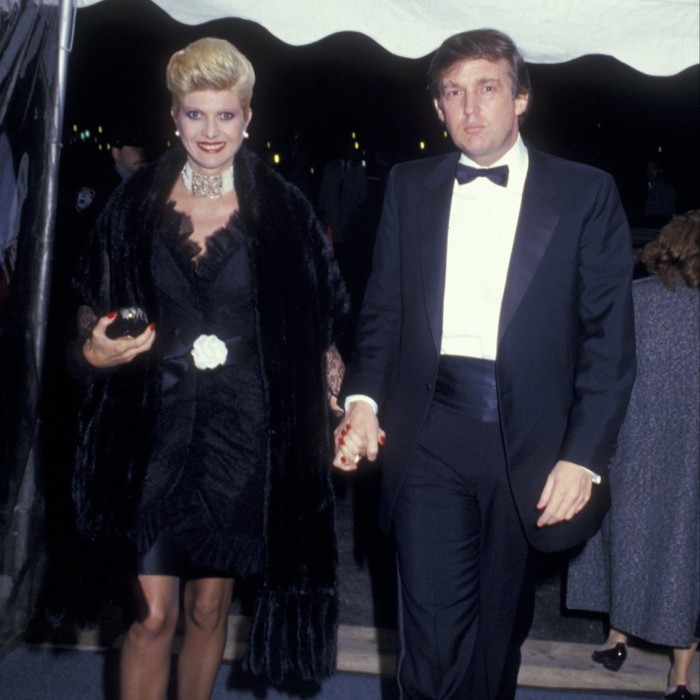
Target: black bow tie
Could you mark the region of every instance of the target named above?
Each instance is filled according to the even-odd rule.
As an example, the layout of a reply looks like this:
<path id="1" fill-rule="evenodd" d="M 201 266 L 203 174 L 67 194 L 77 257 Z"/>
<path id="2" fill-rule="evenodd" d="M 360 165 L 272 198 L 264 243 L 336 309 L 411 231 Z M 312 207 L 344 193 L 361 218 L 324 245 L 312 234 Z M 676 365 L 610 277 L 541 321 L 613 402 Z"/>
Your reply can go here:
<path id="1" fill-rule="evenodd" d="M 457 164 L 456 178 L 460 185 L 468 183 L 481 176 L 486 177 L 496 184 L 504 187 L 507 186 L 509 173 L 508 166 L 504 165 L 491 168 L 475 168 L 461 163 Z"/>

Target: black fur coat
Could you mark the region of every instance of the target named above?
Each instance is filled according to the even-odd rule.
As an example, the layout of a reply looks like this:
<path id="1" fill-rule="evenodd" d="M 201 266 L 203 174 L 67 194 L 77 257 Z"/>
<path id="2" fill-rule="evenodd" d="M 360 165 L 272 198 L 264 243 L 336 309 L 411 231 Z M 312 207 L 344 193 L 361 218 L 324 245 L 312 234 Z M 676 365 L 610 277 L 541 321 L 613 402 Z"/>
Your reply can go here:
<path id="1" fill-rule="evenodd" d="M 247 663 L 251 671 L 275 681 L 297 678 L 316 681 L 331 674 L 335 664 L 337 600 L 335 591 L 336 559 L 333 501 L 329 472 L 332 458 L 325 381 L 325 350 L 333 343 L 339 319 L 347 312 L 347 297 L 322 232 L 307 199 L 243 147 L 235 159 L 235 179 L 244 229 L 253 238 L 252 259 L 257 301 L 258 344 L 263 367 L 269 424 L 265 509 L 266 562 L 263 585 L 255 605 Z M 79 534 L 103 553 L 130 541 L 150 447 L 150 437 L 158 401 L 156 362 L 148 353 L 113 373 L 96 373 L 87 385 L 80 420 L 80 433 L 73 488 Z M 82 302 L 101 315 L 119 306 L 141 306 L 158 326 L 158 310 L 150 272 L 152 239 L 165 203 L 184 163 L 184 154 L 178 147 L 135 174 L 116 193 L 101 216 L 81 262 L 75 285 Z"/>

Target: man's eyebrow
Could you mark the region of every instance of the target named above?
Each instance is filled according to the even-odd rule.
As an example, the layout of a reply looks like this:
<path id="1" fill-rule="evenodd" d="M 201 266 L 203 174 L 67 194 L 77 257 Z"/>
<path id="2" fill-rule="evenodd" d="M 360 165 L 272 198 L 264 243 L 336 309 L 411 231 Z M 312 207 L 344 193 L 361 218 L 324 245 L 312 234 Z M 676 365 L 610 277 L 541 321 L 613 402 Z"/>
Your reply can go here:
<path id="1" fill-rule="evenodd" d="M 502 80 L 497 77 L 483 77 L 477 79 L 478 84 L 493 83 L 501 84 Z M 462 83 L 453 79 L 447 79 L 443 80 L 440 84 L 440 87 L 451 87 L 455 86 L 460 87 Z"/>

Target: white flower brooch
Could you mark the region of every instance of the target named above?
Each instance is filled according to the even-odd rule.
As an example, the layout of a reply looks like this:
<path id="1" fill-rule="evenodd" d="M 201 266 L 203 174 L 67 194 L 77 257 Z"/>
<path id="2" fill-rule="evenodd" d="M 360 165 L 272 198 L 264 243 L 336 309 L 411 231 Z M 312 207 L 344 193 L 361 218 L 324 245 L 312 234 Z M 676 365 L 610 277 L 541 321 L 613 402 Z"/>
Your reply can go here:
<path id="1" fill-rule="evenodd" d="M 212 369 L 225 364 L 228 354 L 228 348 L 224 342 L 214 335 L 201 335 L 194 341 L 191 353 L 196 368 L 201 370 Z"/>

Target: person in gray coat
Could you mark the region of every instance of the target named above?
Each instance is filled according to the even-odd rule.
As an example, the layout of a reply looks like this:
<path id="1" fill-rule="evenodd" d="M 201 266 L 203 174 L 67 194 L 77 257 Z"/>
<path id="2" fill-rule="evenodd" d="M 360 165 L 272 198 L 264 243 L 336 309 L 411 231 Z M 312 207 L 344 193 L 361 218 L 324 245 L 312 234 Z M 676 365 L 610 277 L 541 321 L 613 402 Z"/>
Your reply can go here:
<path id="1" fill-rule="evenodd" d="M 612 505 L 600 531 L 570 563 L 567 593 L 568 608 L 608 613 L 610 625 L 607 641 L 593 653 L 593 660 L 616 672 L 625 660 L 628 635 L 673 648 L 673 663 L 669 675 L 666 699 L 692 700 L 688 686 L 691 664 L 698 646 L 700 597 L 700 209 L 673 218 L 643 250 L 642 258 L 652 276 L 633 282 L 638 371 L 629 406 L 619 437 L 618 449 L 609 470 Z"/>

